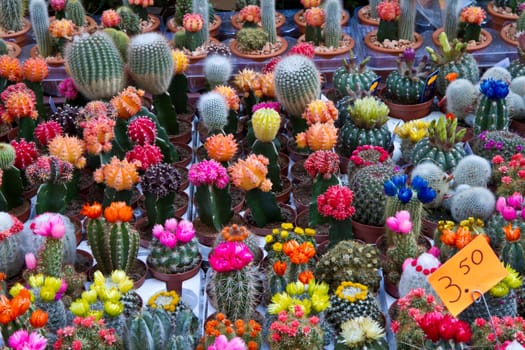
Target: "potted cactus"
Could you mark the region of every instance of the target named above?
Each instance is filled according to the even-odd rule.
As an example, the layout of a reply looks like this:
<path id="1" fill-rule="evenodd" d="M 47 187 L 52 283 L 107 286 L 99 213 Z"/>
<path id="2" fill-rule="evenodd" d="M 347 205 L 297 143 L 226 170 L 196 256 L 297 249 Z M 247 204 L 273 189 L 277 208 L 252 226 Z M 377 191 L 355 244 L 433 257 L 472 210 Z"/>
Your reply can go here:
<path id="1" fill-rule="evenodd" d="M 371 57 L 367 57 L 358 64 L 356 63 L 356 59 L 352 50 L 350 50 L 349 58 L 343 60 L 343 65 L 335 70 L 333 78 L 333 84 L 336 90 L 343 96 L 349 95 L 349 91 L 365 90 L 368 89 L 373 82 L 378 78 L 377 74 L 371 70 L 366 66 Z"/>
<path id="2" fill-rule="evenodd" d="M 101 165 L 101 167 L 95 170 L 94 175 L 95 182 L 105 184 L 103 206 L 106 207 L 112 202 L 117 201 L 123 201 L 129 204 L 131 204 L 134 186 L 139 182 L 140 178 L 137 169 L 138 162 L 129 162 L 125 159 L 120 161 L 117 157 L 112 157 L 110 163 Z"/>
<path id="3" fill-rule="evenodd" d="M 83 348 L 97 348 L 107 350 L 117 350 L 121 348 L 122 342 L 119 336 L 115 334 L 115 331 L 106 324 L 104 319 L 97 320 L 93 315 L 85 317 L 76 316 L 73 320 L 73 325 L 62 328 L 57 331 L 57 337 L 53 347 L 58 350 L 67 350 L 79 345 Z"/>
<path id="4" fill-rule="evenodd" d="M 10 144 L 0 143 L 0 153 L 1 157 L 0 168 L 2 171 L 2 182 L 0 188 L 0 208 L 4 211 L 10 211 L 22 221 L 26 221 L 29 217 L 30 206 L 29 202 L 24 199 L 23 194 L 23 184 L 20 170 L 14 166 L 16 154 L 15 149 Z"/>
<path id="5" fill-rule="evenodd" d="M 400 147 L 402 159 L 406 162 L 409 162 L 412 156 L 414 146 L 423 138 L 428 136 L 428 129 L 430 122 L 423 120 L 413 120 L 400 125 L 396 125 L 394 129 L 394 134 L 401 139 Z"/>
<path id="6" fill-rule="evenodd" d="M 506 98 L 509 92 L 509 86 L 506 82 L 490 78 L 482 81 L 481 80 L 480 87 L 481 96 L 478 102 L 474 124 L 474 135 L 479 136 L 482 132 L 487 131 L 502 130 L 507 132 L 510 121 Z"/>
<path id="7" fill-rule="evenodd" d="M 166 282 L 166 286 L 169 291 L 173 290 L 180 294 L 182 291 L 182 283 L 196 275 L 200 270 L 201 263 L 202 259 L 199 250 L 194 228 L 192 223 L 186 220 L 181 220 L 178 222 L 173 217 L 165 221 L 164 225 L 157 224 L 153 228 L 153 238 L 151 246 L 151 251 L 147 258 L 149 269 L 154 277 Z"/>
<path id="8" fill-rule="evenodd" d="M 308 9 L 316 7 L 324 8 L 326 6 L 326 2 L 322 4 L 322 0 L 302 0 L 300 1 L 304 8 L 295 13 L 293 18 L 298 30 L 301 34 L 305 33 L 307 25 L 305 15 L 305 13 Z M 348 12 L 345 10 L 339 15 L 341 16 L 340 21 L 334 22 L 340 26 L 346 26 L 350 17 Z"/>
<path id="9" fill-rule="evenodd" d="M 340 326 L 341 331 L 336 341 L 334 349 L 339 350 L 361 349 L 364 348 L 374 350 L 385 349 L 387 346 L 387 342 L 383 326 L 378 322 L 369 317 L 360 316 L 348 320 L 342 323 Z M 359 334 L 355 338 L 354 334 Z"/>
<path id="10" fill-rule="evenodd" d="M 19 0 L 5 0 L 0 5 L 0 39 L 12 40 L 19 45 L 23 45 L 26 41 L 26 34 L 31 28 L 31 24 L 24 16 L 23 10 L 24 6 L 23 1 Z"/>
<path id="11" fill-rule="evenodd" d="M 492 26 L 497 30 L 501 29 L 506 22 L 512 21 L 516 21 L 518 18 L 520 1 L 508 0 L 492 0 L 487 5 L 487 11 L 491 17 Z"/>
<path id="12" fill-rule="evenodd" d="M 197 349 L 208 349 L 211 345 L 215 343 L 217 338 L 221 336 L 225 337 L 230 340 L 236 337 L 242 338 L 250 350 L 258 350 L 261 348 L 262 338 L 261 332 L 263 327 L 256 321 L 252 319 L 248 320 L 231 320 L 225 317 L 225 315 L 221 313 L 217 313 L 213 318 L 207 320 L 205 324 L 205 333 L 201 340 Z M 234 325 L 233 332 L 230 332 L 232 323 Z"/>
<path id="13" fill-rule="evenodd" d="M 424 117 L 430 113 L 433 101 L 433 91 L 427 91 L 427 83 L 426 79 L 429 73 L 427 62 L 427 56 L 424 56 L 416 67 L 414 67 L 415 59 L 415 51 L 411 48 L 407 48 L 399 57 L 397 61 L 397 69 L 388 74 L 386 81 L 386 88 L 383 94 L 383 100 L 388 107 L 390 116 L 407 121 Z"/>
<path id="14" fill-rule="evenodd" d="M 324 193 L 320 194 L 317 198 L 317 209 L 320 215 L 328 219 L 330 223 L 329 238 L 329 245 L 332 246 L 343 240 L 353 239 L 351 216 L 355 213 L 355 209 L 352 205 L 353 199 L 353 192 L 347 187 L 340 185 L 333 185 L 328 187 Z"/>
<path id="15" fill-rule="evenodd" d="M 175 12 L 174 16 L 168 19 L 166 24 L 168 28 L 171 32 L 176 33 L 183 29 L 183 21 L 184 15 L 193 12 L 193 4 L 192 0 L 181 0 L 176 2 L 175 7 Z M 222 23 L 222 18 L 215 13 L 212 2 L 208 2 L 208 22 L 209 20 L 208 29 L 210 37 L 215 37 L 218 33 L 219 30 Z M 199 2 L 199 6 L 202 6 L 203 2 Z"/>
<path id="16" fill-rule="evenodd" d="M 245 4 L 240 10 L 231 17 L 231 24 L 235 29 L 239 30 L 243 28 L 253 28 L 262 26 L 261 6 L 255 4 Z M 275 26 L 278 31 L 286 22 L 286 17 L 282 13 L 275 11 Z"/>

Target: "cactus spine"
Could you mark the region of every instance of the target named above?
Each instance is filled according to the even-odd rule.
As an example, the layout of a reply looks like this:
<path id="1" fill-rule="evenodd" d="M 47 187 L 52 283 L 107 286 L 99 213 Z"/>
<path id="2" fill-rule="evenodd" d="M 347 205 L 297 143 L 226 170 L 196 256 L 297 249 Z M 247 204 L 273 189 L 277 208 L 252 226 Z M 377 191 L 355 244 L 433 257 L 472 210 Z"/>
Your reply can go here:
<path id="1" fill-rule="evenodd" d="M 193 7 L 193 13 L 202 15 L 203 21 L 203 25 L 200 31 L 196 33 L 198 37 L 196 41 L 204 44 L 208 44 L 209 34 L 209 9 L 208 0 L 193 0 L 192 9 Z"/>
<path id="2" fill-rule="evenodd" d="M 91 35 L 84 35 L 80 37 L 76 37 L 72 44 L 69 45 L 66 51 L 66 62 L 69 68 L 72 77 L 78 90 L 89 99 L 93 100 L 100 99 L 107 99 L 115 95 L 123 89 L 125 84 L 124 71 L 124 65 L 121 57 L 117 49 L 107 34 L 101 32 L 97 32 Z"/>
<path id="3" fill-rule="evenodd" d="M 65 12 L 65 18 L 71 20 L 76 26 L 80 27 L 84 27 L 86 23 L 85 17 L 86 15 L 85 10 L 80 0 L 68 0 L 66 5 Z"/>
<path id="4" fill-rule="evenodd" d="M 53 54 L 54 48 L 53 41 L 48 29 L 49 29 L 49 18 L 47 6 L 46 2 L 43 0 L 31 0 L 29 9 L 32 27 L 35 37 L 39 52 L 43 57 L 47 57 Z"/>
<path id="5" fill-rule="evenodd" d="M 120 31 L 113 28 L 105 28 L 103 31 L 109 36 L 117 48 L 124 62 L 128 61 L 127 60 L 127 52 L 130 39 L 129 38 L 123 31 Z"/>
<path id="6" fill-rule="evenodd" d="M 398 33 L 399 39 L 407 40 L 413 42 L 414 40 L 415 23 L 416 13 L 416 0 L 400 0 L 400 4 L 401 12 L 399 19 Z"/>
<path id="7" fill-rule="evenodd" d="M 459 11 L 461 10 L 458 0 L 448 0 L 446 7 L 444 23 L 444 31 L 449 39 L 450 40 L 457 38 L 458 32 Z"/>
<path id="8" fill-rule="evenodd" d="M 494 194 L 486 188 L 482 187 L 471 187 L 466 185 L 460 187 L 466 187 L 453 195 L 450 205 L 450 211 L 454 219 L 458 222 L 468 219 L 470 217 L 480 218 L 482 220 L 488 220 L 493 213 L 494 212 L 496 200 Z"/>
<path id="9" fill-rule="evenodd" d="M 120 29 L 126 33 L 130 36 L 132 36 L 140 33 L 140 20 L 139 16 L 132 11 L 128 6 L 122 6 L 117 9 L 117 12 L 121 18 Z"/>
<path id="10" fill-rule="evenodd" d="M 342 35 L 342 31 L 340 21 L 342 14 L 342 9 L 339 0 L 327 0 L 325 6 L 325 10 L 326 16 L 324 34 L 324 43 L 326 47 L 338 48 L 340 39 Z"/>
<path id="11" fill-rule="evenodd" d="M 268 42 L 273 43 L 277 42 L 277 33 L 275 19 L 275 0 L 261 0 L 261 17 L 262 27 L 268 35 Z"/>
<path id="12" fill-rule="evenodd" d="M 204 75 L 210 89 L 212 89 L 220 85 L 226 85 L 230 77 L 232 70 L 232 65 L 231 61 L 228 57 L 217 55 L 211 55 L 206 58 L 204 62 Z"/>
<path id="13" fill-rule="evenodd" d="M 22 7 L 22 0 L 2 0 L 0 3 L 0 27 L 7 31 L 17 32 L 23 30 L 23 24 L 22 20 L 23 16 Z"/>

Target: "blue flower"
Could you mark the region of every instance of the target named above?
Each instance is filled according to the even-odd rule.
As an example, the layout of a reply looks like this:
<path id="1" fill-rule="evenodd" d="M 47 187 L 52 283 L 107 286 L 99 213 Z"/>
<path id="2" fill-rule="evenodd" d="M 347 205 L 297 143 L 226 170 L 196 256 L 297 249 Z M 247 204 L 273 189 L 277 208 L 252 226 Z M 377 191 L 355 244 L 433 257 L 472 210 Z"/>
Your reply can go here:
<path id="1" fill-rule="evenodd" d="M 501 80 L 495 80 L 490 78 L 482 81 L 480 85 L 480 92 L 485 95 L 488 99 L 493 100 L 499 100 L 504 98 L 508 95 L 509 87 L 507 83 Z"/>
<path id="2" fill-rule="evenodd" d="M 398 199 L 404 204 L 408 203 L 411 200 L 412 196 L 412 190 L 408 188 L 402 188 L 401 190 L 400 188 L 398 195 Z"/>
<path id="3" fill-rule="evenodd" d="M 412 180 L 411 185 L 411 187 L 417 191 L 419 191 L 426 187 L 428 187 L 428 184 L 426 180 L 419 176 L 415 176 Z"/>
<path id="4" fill-rule="evenodd" d="M 398 190 L 396 185 L 390 180 L 388 180 L 384 182 L 384 191 L 386 195 L 391 196 L 391 197 L 396 195 Z"/>
<path id="5" fill-rule="evenodd" d="M 396 175 L 392 177 L 392 181 L 398 189 L 406 187 L 406 185 L 408 177 L 405 173 L 404 175 Z"/>
<path id="6" fill-rule="evenodd" d="M 425 204 L 428 203 L 432 202 L 435 199 L 436 195 L 436 191 L 430 187 L 425 187 L 418 191 L 418 192 L 417 196 L 420 201 Z"/>

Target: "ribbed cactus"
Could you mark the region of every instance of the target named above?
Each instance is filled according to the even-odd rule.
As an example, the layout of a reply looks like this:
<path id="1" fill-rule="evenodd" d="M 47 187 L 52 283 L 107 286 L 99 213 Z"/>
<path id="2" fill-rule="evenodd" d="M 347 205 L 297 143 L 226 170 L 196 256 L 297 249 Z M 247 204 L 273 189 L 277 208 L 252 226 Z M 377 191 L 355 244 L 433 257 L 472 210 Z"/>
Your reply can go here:
<path id="1" fill-rule="evenodd" d="M 505 98 L 509 93 L 508 83 L 500 80 L 488 79 L 482 81 L 480 85 L 481 97 L 478 102 L 475 121 L 474 124 L 474 134 L 477 136 L 484 131 L 504 130 L 508 130 L 510 120 Z"/>
<path id="2" fill-rule="evenodd" d="M 86 16 L 85 10 L 80 0 L 68 0 L 65 9 L 65 18 L 71 20 L 76 26 L 80 27 L 84 27 L 86 23 L 85 15 Z"/>
<path id="3" fill-rule="evenodd" d="M 23 21 L 22 23 L 23 16 L 22 7 L 22 0 L 2 0 L 0 3 L 0 27 L 6 31 L 11 31 L 16 32 L 21 31 L 23 27 Z"/>
<path id="4" fill-rule="evenodd" d="M 186 46 L 186 34 L 185 30 L 180 30 L 173 34 L 173 44 L 175 48 L 181 50 L 185 48 Z"/>
<path id="5" fill-rule="evenodd" d="M 204 75 L 210 89 L 212 89 L 220 85 L 226 85 L 229 79 L 232 72 L 232 64 L 231 60 L 227 57 L 218 55 L 211 55 L 206 58 L 204 62 L 204 68 L 203 66 Z"/>
<path id="6" fill-rule="evenodd" d="M 525 11 L 522 11 L 522 12 L 519 17 L 517 21 L 516 22 L 516 29 L 517 33 L 519 33 L 525 31 Z"/>
<path id="7" fill-rule="evenodd" d="M 396 103 L 405 104 L 415 104 L 420 103 L 425 89 L 426 82 L 425 80 L 428 73 L 427 66 L 427 57 L 425 56 L 421 59 L 417 67 L 413 67 L 415 60 L 415 54 L 414 49 L 410 48 L 405 50 L 405 52 L 401 54 L 397 61 L 397 70 L 392 71 L 388 76 L 386 82 L 386 94 L 389 99 Z"/>
<path id="8" fill-rule="evenodd" d="M 91 35 L 85 34 L 77 38 L 67 47 L 65 60 L 77 88 L 83 95 L 92 100 L 101 99 L 107 99 L 115 95 L 123 89 L 125 84 L 124 71 L 124 65 L 121 57 L 117 49 L 108 35 L 102 32 L 97 32 Z"/>
<path id="9" fill-rule="evenodd" d="M 401 11 L 399 19 L 398 31 L 398 35 L 399 39 L 407 40 L 413 42 L 414 40 L 415 25 L 416 13 L 416 6 L 417 0 L 400 0 L 400 7 Z"/>
<path id="10" fill-rule="evenodd" d="M 0 38 L 0 56 L 8 54 L 8 47 L 5 41 L 6 40 L 4 40 Z"/>
<path id="11" fill-rule="evenodd" d="M 327 0 L 324 5 L 326 17 L 325 16 L 324 39 L 324 43 L 326 47 L 339 48 L 339 42 L 342 36 L 341 22 L 340 21 L 342 14 L 342 9 L 341 5 L 340 0 Z"/>
<path id="12" fill-rule="evenodd" d="M 183 18 L 185 14 L 193 12 L 192 11 L 192 0 L 178 0 L 175 5 L 175 13 L 174 17 L 176 22 L 178 25 L 182 25 Z"/>
<path id="13" fill-rule="evenodd" d="M 479 92 L 472 82 L 466 79 L 456 79 L 447 86 L 445 95 L 447 104 L 446 103 L 447 111 L 453 114 L 457 119 L 463 120 L 466 116 L 475 113 Z"/>
<path id="14" fill-rule="evenodd" d="M 0 188 L 0 210 L 4 211 L 8 211 L 23 204 L 24 200 L 22 195 L 23 191 L 23 185 L 20 170 L 15 167 L 14 163 L 16 155 L 14 148 L 10 144 L 4 143 L 0 143 L 0 168 L 3 172 L 2 177 L 2 184 Z"/>
<path id="15" fill-rule="evenodd" d="M 459 161 L 453 173 L 454 182 L 458 185 L 465 184 L 471 186 L 475 186 L 486 187 L 492 176 L 492 170 L 490 162 L 485 158 L 475 155 L 468 155 Z"/>
<path id="16" fill-rule="evenodd" d="M 20 243 L 20 236 L 17 234 L 22 230 L 23 226 L 20 221 L 6 212 L 0 212 L 0 229 L 4 232 L 9 232 L 0 242 L 0 271 L 4 272 L 9 279 L 17 275 L 22 269 L 24 265 L 24 255 Z"/>
<path id="17" fill-rule="evenodd" d="M 428 129 L 428 136 L 419 141 L 414 148 L 412 156 L 412 163 L 416 165 L 425 161 L 432 161 L 446 171 L 452 170 L 457 165 L 458 161 L 466 155 L 461 142 L 466 130 L 456 131 L 457 127 L 457 119 L 453 117 L 453 120 L 441 116 L 438 120 L 433 120 Z"/>
<path id="18" fill-rule="evenodd" d="M 102 30 L 111 38 L 111 39 L 114 44 L 118 50 L 124 62 L 128 61 L 127 60 L 127 54 L 129 42 L 130 40 L 128 35 L 122 31 L 114 29 L 115 28 L 106 28 Z"/>
<path id="19" fill-rule="evenodd" d="M 33 31 L 40 55 L 47 57 L 53 54 L 54 48 L 53 40 L 49 32 L 49 18 L 47 4 L 44 0 L 31 0 L 29 9 L 31 22 Z"/>
<path id="20" fill-rule="evenodd" d="M 130 36 L 136 35 L 141 32 L 140 23 L 140 19 L 138 15 L 133 12 L 133 10 L 126 6 L 122 6 L 117 9 L 117 13 L 118 13 L 121 19 L 119 28 Z"/>
<path id="21" fill-rule="evenodd" d="M 148 257 L 148 263 L 157 270 L 163 273 L 170 274 L 181 273 L 191 269 L 198 265 L 201 260 L 201 255 L 199 251 L 198 241 L 195 237 L 190 241 L 183 244 L 178 241 L 174 248 L 170 248 L 163 245 L 158 239 L 153 238 L 151 246 L 151 251 Z"/>
<path id="22" fill-rule="evenodd" d="M 496 155 L 500 155 L 505 159 L 509 159 L 517 152 L 525 149 L 525 143 L 524 138 L 515 133 L 508 131 L 497 130 L 481 134 L 478 138 L 474 139 L 471 146 L 475 154 L 476 154 L 487 159 L 491 159 Z"/>
<path id="23" fill-rule="evenodd" d="M 261 0 L 261 21 L 263 30 L 268 34 L 268 42 L 273 43 L 277 42 L 277 33 L 275 19 L 275 0 Z"/>
<path id="24" fill-rule="evenodd" d="M 200 14 L 204 20 L 203 23 L 202 29 L 197 32 L 198 37 L 199 37 L 197 41 L 204 44 L 208 42 L 209 36 L 209 9 L 208 0 L 193 0 L 192 7 L 192 12 L 195 14 Z"/>
<path id="25" fill-rule="evenodd" d="M 367 90 L 373 81 L 377 79 L 378 75 L 366 66 L 371 57 L 367 57 L 358 64 L 357 63 L 353 52 L 351 49 L 348 60 L 343 60 L 343 65 L 335 70 L 333 78 L 333 84 L 337 91 L 343 95 L 347 95 L 350 91 Z"/>
<path id="26" fill-rule="evenodd" d="M 444 22 L 443 27 L 446 34 L 449 40 L 453 40 L 453 39 L 457 38 L 458 32 L 459 13 L 461 9 L 461 7 L 458 0 L 448 0 L 446 5 Z"/>
<path id="27" fill-rule="evenodd" d="M 221 131 L 226 125 L 228 121 L 228 110 L 225 98 L 217 92 L 210 92 L 200 96 L 197 106 L 202 121 L 210 133 L 216 133 Z"/>
<path id="28" fill-rule="evenodd" d="M 494 212 L 496 199 L 493 193 L 485 187 L 478 187 L 462 186 L 462 188 L 455 193 L 450 201 L 450 211 L 454 219 L 458 222 L 465 220 L 471 217 L 479 218 L 486 221 Z"/>
<path id="29" fill-rule="evenodd" d="M 268 41 L 268 34 L 264 30 L 257 28 L 242 28 L 237 34 L 236 40 L 239 46 L 243 51 L 250 52 L 254 51 L 261 50 Z"/>
<path id="30" fill-rule="evenodd" d="M 320 78 L 319 73 L 313 61 L 302 55 L 291 55 L 281 60 L 277 65 L 274 71 L 274 76 L 275 92 L 277 99 L 291 117 L 292 125 L 294 134 L 302 132 L 306 130 L 306 122 L 301 116 L 308 103 L 318 98 L 320 94 Z"/>

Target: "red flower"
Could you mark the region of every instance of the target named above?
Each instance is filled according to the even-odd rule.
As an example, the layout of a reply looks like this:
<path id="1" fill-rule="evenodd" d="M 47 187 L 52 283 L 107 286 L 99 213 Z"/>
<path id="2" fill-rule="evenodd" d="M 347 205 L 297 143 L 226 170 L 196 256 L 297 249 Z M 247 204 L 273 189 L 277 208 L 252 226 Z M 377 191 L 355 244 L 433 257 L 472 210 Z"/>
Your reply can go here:
<path id="1" fill-rule="evenodd" d="M 312 178 L 315 178 L 318 174 L 322 175 L 324 179 L 329 179 L 332 175 L 337 173 L 339 169 L 339 157 L 334 151 L 328 151 L 320 150 L 311 154 L 306 160 L 304 164 L 304 168 Z"/>
<path id="2" fill-rule="evenodd" d="M 429 312 L 424 315 L 418 320 L 418 324 L 425 334 L 427 338 L 433 342 L 439 341 L 440 337 L 440 325 L 444 317 L 441 313 L 437 312 Z"/>
<path id="3" fill-rule="evenodd" d="M 352 205 L 353 197 L 353 192 L 347 187 L 339 185 L 334 185 L 329 187 L 325 193 L 318 196 L 317 203 L 319 213 L 324 216 L 333 218 L 341 221 L 350 218 L 355 213 L 355 209 Z"/>
<path id="4" fill-rule="evenodd" d="M 456 343 L 466 343 L 470 342 L 472 335 L 472 331 L 469 324 L 464 321 L 458 321 L 456 324 L 456 332 L 455 339 Z"/>
<path id="5" fill-rule="evenodd" d="M 456 336 L 456 332 L 458 320 L 449 315 L 445 315 L 439 329 L 440 333 L 442 339 L 447 341 L 452 339 Z"/>

